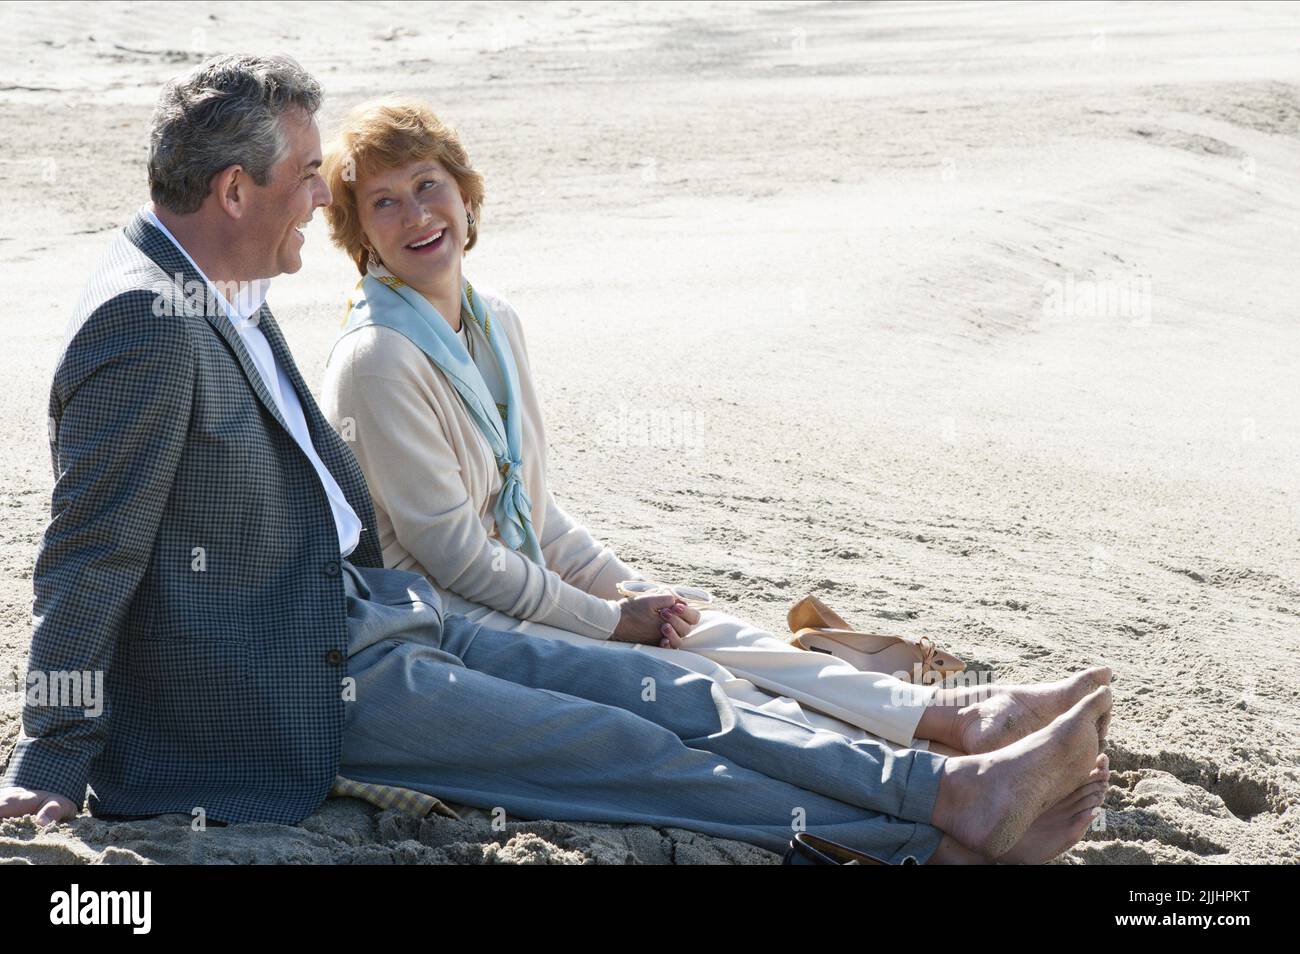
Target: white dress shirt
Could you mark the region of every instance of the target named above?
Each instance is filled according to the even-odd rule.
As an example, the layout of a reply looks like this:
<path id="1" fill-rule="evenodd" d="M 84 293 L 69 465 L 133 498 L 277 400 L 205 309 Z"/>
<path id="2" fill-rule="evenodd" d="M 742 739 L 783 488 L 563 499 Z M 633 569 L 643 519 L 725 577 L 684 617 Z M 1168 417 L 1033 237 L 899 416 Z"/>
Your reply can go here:
<path id="1" fill-rule="evenodd" d="M 284 370 L 277 363 L 265 335 L 250 318 L 256 314 L 266 299 L 270 280 L 264 279 L 243 283 L 236 304 L 232 304 L 211 282 L 180 243 L 147 205 L 142 210 L 153 225 L 173 242 L 204 280 L 222 306 L 257 368 L 266 389 L 276 404 L 292 435 L 317 472 L 329 501 L 337 531 L 341 556 L 347 557 L 355 548 L 362 528 L 359 519 L 347 501 L 345 495 L 314 449 L 299 398 Z"/>

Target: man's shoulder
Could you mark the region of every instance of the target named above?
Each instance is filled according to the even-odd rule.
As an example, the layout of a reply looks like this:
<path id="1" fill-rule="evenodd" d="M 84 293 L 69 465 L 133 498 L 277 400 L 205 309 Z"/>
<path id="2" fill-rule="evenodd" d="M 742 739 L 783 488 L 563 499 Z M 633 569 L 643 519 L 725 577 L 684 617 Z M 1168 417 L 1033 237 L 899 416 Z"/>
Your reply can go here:
<path id="1" fill-rule="evenodd" d="M 166 348 L 171 354 L 188 345 L 190 335 L 184 289 L 136 246 L 123 232 L 119 232 L 97 263 L 74 309 L 66 330 L 55 383 L 74 383 L 92 369 L 124 352 L 139 349 L 145 341 L 153 348 Z"/>
<path id="2" fill-rule="evenodd" d="M 124 230 L 119 230 L 96 263 L 74 310 L 74 320 L 85 318 L 102 307 L 134 292 L 147 291 L 165 295 L 183 290 L 178 287 L 174 276 L 168 276 L 159 265 L 131 241 Z"/>

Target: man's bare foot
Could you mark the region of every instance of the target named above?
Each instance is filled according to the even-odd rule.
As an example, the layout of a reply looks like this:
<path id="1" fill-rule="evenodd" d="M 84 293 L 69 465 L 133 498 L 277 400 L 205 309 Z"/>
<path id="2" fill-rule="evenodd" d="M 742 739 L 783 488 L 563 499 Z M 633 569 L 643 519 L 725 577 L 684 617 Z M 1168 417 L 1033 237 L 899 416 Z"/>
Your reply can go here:
<path id="1" fill-rule="evenodd" d="M 1088 781 L 1063 798 L 1036 819 L 1019 841 L 1007 852 L 997 859 L 997 863 L 1018 864 L 1042 864 L 1055 858 L 1080 840 L 1093 820 L 1094 810 L 1103 803 L 1109 780 L 1108 757 L 1103 753 L 1097 757 L 1095 767 L 1088 777 Z"/>
<path id="2" fill-rule="evenodd" d="M 1044 727 L 1011 744 L 987 753 L 946 758 L 931 823 L 972 851 L 995 859 L 1014 848 L 1044 811 L 1086 783 L 1099 755 L 1098 729 L 1111 708 L 1111 689 L 1103 684 Z"/>
<path id="3" fill-rule="evenodd" d="M 1108 756 L 1102 754 L 1097 757 L 1094 768 L 1085 783 L 1040 814 L 1017 844 L 995 861 L 1005 864 L 1042 864 L 1055 858 L 1079 840 L 1093 819 L 1093 811 L 1103 803 L 1109 779 Z M 994 861 L 970 849 L 945 834 L 938 847 L 926 864 L 988 864 Z"/>
<path id="4" fill-rule="evenodd" d="M 944 835 L 939 845 L 930 857 L 925 863 L 929 865 L 936 865 L 987 864 L 991 863 L 990 859 L 967 848 L 948 835 Z"/>
<path id="5" fill-rule="evenodd" d="M 955 703 L 949 738 L 940 740 L 961 751 L 971 754 L 990 752 L 1010 744 L 1042 728 L 1100 686 L 1109 685 L 1112 671 L 1106 667 L 1096 667 L 1050 683 L 944 690 L 955 695 L 947 697 Z M 1100 729 L 1103 744 L 1108 722 L 1104 722 Z M 944 699 L 936 695 L 935 702 L 944 703 Z M 961 693 L 971 700 L 963 705 L 963 697 Z"/>
<path id="6" fill-rule="evenodd" d="M 927 750 L 937 755 L 952 756 L 957 756 L 969 754 L 940 742 L 931 740 Z"/>

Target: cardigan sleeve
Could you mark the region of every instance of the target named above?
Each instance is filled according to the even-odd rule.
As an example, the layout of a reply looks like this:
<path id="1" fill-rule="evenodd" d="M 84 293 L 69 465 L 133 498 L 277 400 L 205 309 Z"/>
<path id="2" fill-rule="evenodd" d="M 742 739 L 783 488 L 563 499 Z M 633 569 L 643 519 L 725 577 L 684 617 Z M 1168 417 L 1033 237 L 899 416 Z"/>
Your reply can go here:
<path id="1" fill-rule="evenodd" d="M 546 504 L 542 538 L 539 542 L 548 567 L 556 571 L 565 582 L 591 595 L 614 600 L 620 599 L 617 585 L 620 581 L 645 578 L 641 574 L 624 564 L 610 547 L 595 539 L 585 526 L 572 518 L 558 503 L 550 488 L 548 478 Z M 543 437 L 543 462 L 547 466 L 547 453 L 544 417 L 532 372 L 522 323 L 512 306 L 498 294 L 480 289 L 499 318 L 508 321 L 511 342 L 522 386 L 528 388 L 536 410 L 537 426 Z"/>
<path id="2" fill-rule="evenodd" d="M 587 529 L 561 508 L 552 493 L 548 491 L 543 538 L 540 542 L 548 567 L 553 567 L 565 582 L 595 596 L 616 600 L 621 598 L 616 586 L 620 581 L 643 578 L 641 574 L 625 565 L 609 547 L 596 540 Z"/>
<path id="3" fill-rule="evenodd" d="M 400 545 L 414 557 L 439 587 L 515 618 L 534 621 L 598 639 L 610 638 L 621 616 L 617 603 L 591 594 L 565 582 L 555 570 L 544 568 L 489 536 L 467 492 L 456 455 L 428 385 L 419 378 L 419 367 L 428 359 L 403 341 L 416 355 L 407 361 L 384 361 L 384 374 L 373 373 L 365 361 L 345 353 L 339 375 L 339 414 L 355 420 L 352 447 L 368 480 L 374 498 L 388 515 Z"/>

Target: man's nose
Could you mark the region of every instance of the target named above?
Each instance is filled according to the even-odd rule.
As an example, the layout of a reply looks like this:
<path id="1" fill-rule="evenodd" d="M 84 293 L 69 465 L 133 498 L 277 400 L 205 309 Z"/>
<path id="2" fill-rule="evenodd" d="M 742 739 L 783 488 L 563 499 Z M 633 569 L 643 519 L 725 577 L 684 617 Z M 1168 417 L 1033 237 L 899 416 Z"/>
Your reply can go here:
<path id="1" fill-rule="evenodd" d="M 315 199 L 314 207 L 324 207 L 332 204 L 332 193 L 325 179 L 323 177 L 319 179 L 319 185 Z"/>

